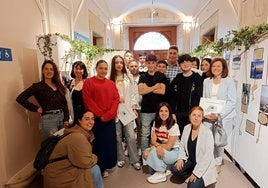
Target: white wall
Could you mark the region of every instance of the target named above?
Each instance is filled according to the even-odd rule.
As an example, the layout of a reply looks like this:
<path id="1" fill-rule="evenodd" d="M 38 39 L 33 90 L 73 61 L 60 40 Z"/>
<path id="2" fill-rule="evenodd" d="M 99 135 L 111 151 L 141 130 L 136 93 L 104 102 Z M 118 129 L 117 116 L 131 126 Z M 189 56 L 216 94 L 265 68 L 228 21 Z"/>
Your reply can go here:
<path id="1" fill-rule="evenodd" d="M 0 185 L 1 188 L 5 182 L 27 163 L 32 160 L 39 145 L 40 138 L 36 122 L 37 117 L 35 114 L 26 112 L 23 108 L 18 105 L 15 100 L 17 96 L 24 88 L 29 86 L 33 82 L 38 80 L 38 70 L 36 54 L 35 37 L 36 33 L 42 33 L 42 27 L 41 16 L 34 0 L 21 1 L 13 0 L 1 1 L 0 11 L 1 23 L 0 46 L 12 49 L 13 62 L 4 62 L 0 61 L 0 73 L 1 77 L 0 82 L 1 87 L 0 102 Z"/>
<path id="2" fill-rule="evenodd" d="M 230 74 L 233 79 L 237 82 L 237 91 L 238 95 L 237 106 L 237 125 L 235 131 L 234 150 L 233 157 L 240 165 L 254 180 L 260 187 L 267 187 L 268 183 L 267 175 L 268 165 L 268 152 L 266 151 L 268 138 L 268 127 L 262 125 L 258 122 L 259 104 L 260 106 L 261 85 L 267 85 L 267 78 L 268 42 L 268 38 L 257 45 L 251 47 L 248 51 L 241 56 L 241 65 L 240 70 L 233 70 L 230 67 Z M 263 57 L 264 63 L 263 74 L 262 79 L 250 79 L 250 73 L 251 63 L 254 59 L 253 56 L 255 48 L 264 48 L 264 52 Z M 250 98 L 248 108 L 248 113 L 242 113 L 241 108 L 242 84 L 244 83 L 251 84 L 250 93 Z M 255 127 L 254 136 L 246 132 L 246 120 L 249 120 L 255 123 Z M 234 50 L 231 54 L 231 61 L 233 55 L 238 55 L 242 51 Z M 232 65 L 232 60 L 229 64 Z M 256 90 L 253 88 L 256 87 Z"/>
<path id="3" fill-rule="evenodd" d="M 256 142 L 258 137 L 260 124 L 258 122 L 258 115 L 260 102 L 261 84 L 267 84 L 267 77 L 268 45 L 268 38 L 266 40 L 252 47 L 252 48 L 242 55 L 241 60 L 241 66 L 240 70 L 232 70 L 232 61 L 233 55 L 239 55 L 242 51 L 235 50 L 231 52 L 230 65 L 230 76 L 235 80 L 237 88 L 237 120 L 235 129 L 231 138 L 229 141 L 230 143 L 226 148 L 233 158 L 250 176 L 260 187 L 268 187 L 268 181 L 267 176 L 268 164 L 267 160 L 268 156 L 268 152 L 266 152 L 268 137 L 268 126 L 261 126 L 259 138 L 259 142 Z M 217 27 L 216 38 L 225 38 L 227 31 L 238 30 L 239 22 L 239 12 L 232 7 L 231 1 L 211 0 L 203 10 L 201 11 L 196 19 L 196 28 L 193 30 L 191 44 L 192 49 L 193 49 L 200 44 L 200 25 L 204 24 L 214 13 L 218 14 L 217 22 L 215 22 Z M 263 79 L 259 80 L 250 79 L 250 65 L 253 58 L 254 49 L 258 47 L 264 47 L 264 52 L 263 56 L 264 60 L 264 66 Z M 241 110 L 241 106 L 242 84 L 244 83 L 251 84 L 251 95 L 252 93 L 253 85 L 256 84 L 257 88 L 254 92 L 254 101 L 251 96 L 248 109 L 248 113 L 243 113 Z M 255 128 L 254 137 L 245 131 L 246 123 L 247 119 L 255 123 Z M 235 1 L 237 6 L 238 1 Z"/>

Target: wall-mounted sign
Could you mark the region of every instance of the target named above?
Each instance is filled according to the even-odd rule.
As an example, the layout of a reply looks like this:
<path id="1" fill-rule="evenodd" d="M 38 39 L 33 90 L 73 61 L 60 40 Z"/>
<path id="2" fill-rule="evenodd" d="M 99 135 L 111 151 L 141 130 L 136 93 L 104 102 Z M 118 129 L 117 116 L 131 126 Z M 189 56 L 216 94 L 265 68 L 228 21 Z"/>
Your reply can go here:
<path id="1" fill-rule="evenodd" d="M 10 48 L 1 48 L 0 46 L 0 61 L 12 61 L 12 53 Z"/>

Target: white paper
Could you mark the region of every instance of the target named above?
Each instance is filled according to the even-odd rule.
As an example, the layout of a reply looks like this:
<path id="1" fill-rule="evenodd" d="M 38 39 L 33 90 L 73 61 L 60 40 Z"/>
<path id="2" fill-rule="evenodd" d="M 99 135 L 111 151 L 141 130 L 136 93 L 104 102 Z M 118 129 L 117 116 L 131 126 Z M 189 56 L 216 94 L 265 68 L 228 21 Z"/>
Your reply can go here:
<path id="1" fill-rule="evenodd" d="M 129 108 L 128 109 L 124 103 L 120 103 L 119 105 L 118 112 L 117 116 L 119 120 L 124 124 L 122 125 L 126 125 L 135 119 L 136 117 L 133 111 L 132 112 Z"/>
<path id="2" fill-rule="evenodd" d="M 224 105 L 225 105 L 226 101 L 225 100 L 221 100 L 206 98 L 201 97 L 199 106 L 201 106 L 202 107 L 204 111 L 204 115 L 210 114 L 213 113 L 221 113 L 222 110 Z"/>

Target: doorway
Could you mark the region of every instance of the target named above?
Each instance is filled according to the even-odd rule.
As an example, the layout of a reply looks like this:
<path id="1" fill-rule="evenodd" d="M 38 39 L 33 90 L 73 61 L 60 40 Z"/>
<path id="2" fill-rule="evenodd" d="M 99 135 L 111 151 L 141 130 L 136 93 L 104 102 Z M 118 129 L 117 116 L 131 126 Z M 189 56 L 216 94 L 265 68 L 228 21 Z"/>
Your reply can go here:
<path id="1" fill-rule="evenodd" d="M 135 59 L 138 59 L 140 53 L 143 52 L 150 54 L 152 53 L 156 55 L 157 57 L 157 59 L 166 59 L 167 55 L 167 52 L 168 48 L 166 49 L 162 49 L 161 47 L 153 49 L 139 50 L 134 50 L 134 48 L 135 44 L 140 37 L 145 34 L 150 32 L 154 32 L 159 33 L 166 38 L 170 45 L 176 45 L 177 31 L 177 30 L 176 26 L 169 26 L 163 27 L 165 26 L 161 27 L 130 27 L 129 30 L 129 50 L 132 51 Z"/>

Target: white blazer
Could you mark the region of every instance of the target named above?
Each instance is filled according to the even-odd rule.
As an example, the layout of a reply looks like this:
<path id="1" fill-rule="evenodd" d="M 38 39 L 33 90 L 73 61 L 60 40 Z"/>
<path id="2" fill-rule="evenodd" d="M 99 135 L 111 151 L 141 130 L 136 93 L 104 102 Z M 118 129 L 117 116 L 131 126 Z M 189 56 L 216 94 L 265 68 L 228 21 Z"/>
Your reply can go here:
<path id="1" fill-rule="evenodd" d="M 214 141 L 212 133 L 207 127 L 202 124 L 200 126 L 199 133 L 197 138 L 196 151 L 196 163 L 197 163 L 193 171 L 194 174 L 199 178 L 203 178 L 205 186 L 209 185 L 216 182 L 217 174 L 214 157 Z M 191 124 L 186 125 L 184 129 L 181 140 L 179 150 L 179 155 L 178 159 L 180 159 L 187 160 L 189 155 L 187 145 L 188 140 L 190 137 L 191 127 L 192 129 Z"/>
<path id="2" fill-rule="evenodd" d="M 229 77 L 225 77 L 227 78 L 222 78 L 220 84 L 217 96 L 217 99 L 226 101 L 226 103 L 222 110 L 221 115 L 222 119 L 232 118 L 236 116 L 236 110 L 235 112 L 236 104 L 236 90 L 234 80 Z M 212 92 L 213 79 L 209 78 L 206 78 L 203 83 L 203 97 L 207 98 L 211 98 Z"/>

